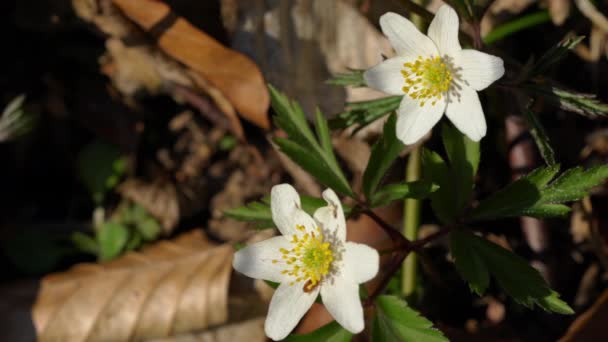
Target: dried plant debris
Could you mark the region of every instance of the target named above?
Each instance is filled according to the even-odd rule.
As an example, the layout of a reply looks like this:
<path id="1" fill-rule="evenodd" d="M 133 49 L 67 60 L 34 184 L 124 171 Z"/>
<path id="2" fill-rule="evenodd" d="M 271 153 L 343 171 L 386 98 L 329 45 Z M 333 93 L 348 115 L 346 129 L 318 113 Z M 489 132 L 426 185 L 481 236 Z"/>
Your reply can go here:
<path id="1" fill-rule="evenodd" d="M 66 272 L 49 275 L 43 278 L 38 296 L 32 310 L 32 316 L 39 341 L 129 341 L 165 337 L 189 332 L 225 323 L 228 317 L 228 295 L 233 249 L 230 245 L 216 245 L 208 241 L 198 229 L 169 241 L 160 242 L 137 253 L 131 252 L 111 262 L 98 264 L 78 264 Z"/>

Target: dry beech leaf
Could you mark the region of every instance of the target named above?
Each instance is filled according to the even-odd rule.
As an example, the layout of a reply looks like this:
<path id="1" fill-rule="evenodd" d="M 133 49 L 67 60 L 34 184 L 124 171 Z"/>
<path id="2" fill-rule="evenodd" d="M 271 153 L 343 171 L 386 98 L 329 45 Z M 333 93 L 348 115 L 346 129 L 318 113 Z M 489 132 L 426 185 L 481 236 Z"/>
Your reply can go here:
<path id="1" fill-rule="evenodd" d="M 182 17 L 178 17 L 172 25 L 160 35 L 157 41 L 160 48 L 166 53 L 195 71 L 207 80 L 227 97 L 241 115 L 246 119 L 259 126 L 268 129 L 270 125 L 267 115 L 270 100 L 262 74 L 255 63 L 245 56 L 233 50 L 227 48 L 205 33 L 196 28 Z M 147 31 L 151 29 L 163 19 L 170 18 L 171 8 L 159 0 L 113 0 L 113 3 L 119 7 L 125 15 Z"/>
<path id="2" fill-rule="evenodd" d="M 150 214 L 160 221 L 165 234 L 170 233 L 175 227 L 179 221 L 180 215 L 179 202 L 175 185 L 167 181 L 160 181 L 152 183 L 147 183 L 143 181 L 135 179 L 128 179 L 118 187 L 118 192 L 125 197 L 145 208 Z"/>
<path id="3" fill-rule="evenodd" d="M 218 246 L 208 241 L 199 229 L 182 235 L 171 241 L 162 241 L 137 253 L 131 252 L 111 262 L 99 264 L 80 264 L 63 273 L 52 274 L 43 278 L 38 296 L 32 311 L 32 315 L 38 338 L 40 342 L 53 341 L 125 341 L 164 337 L 186 333 L 224 323 L 227 319 L 228 295 L 233 249 L 230 245 Z"/>
<path id="4" fill-rule="evenodd" d="M 264 317 L 262 317 L 218 327 L 201 333 L 178 336 L 166 338 L 149 340 L 148 342 L 221 342 L 236 341 L 259 342 L 263 342 L 267 341 L 264 331 Z"/>

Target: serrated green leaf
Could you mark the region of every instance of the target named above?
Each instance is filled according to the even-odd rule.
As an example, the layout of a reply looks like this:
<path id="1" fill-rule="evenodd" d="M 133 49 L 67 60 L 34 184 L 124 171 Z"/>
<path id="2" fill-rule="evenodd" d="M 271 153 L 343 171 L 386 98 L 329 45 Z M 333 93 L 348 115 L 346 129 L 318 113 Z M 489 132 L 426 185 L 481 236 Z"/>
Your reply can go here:
<path id="1" fill-rule="evenodd" d="M 363 75 L 366 70 L 356 69 L 351 69 L 349 72 L 345 73 L 338 74 L 325 82 L 328 84 L 339 86 L 361 87 L 365 87 L 366 83 Z"/>
<path id="2" fill-rule="evenodd" d="M 352 191 L 349 185 L 345 180 L 334 173 L 325 161 L 296 143 L 287 139 L 275 137 L 273 141 L 277 144 L 281 151 L 305 170 L 312 175 L 322 184 L 346 195 L 353 195 Z"/>
<path id="3" fill-rule="evenodd" d="M 383 98 L 372 100 L 356 102 L 351 102 L 346 104 L 346 111 L 339 114 L 329 121 L 329 126 L 333 129 L 343 129 L 355 125 L 359 125 L 353 134 L 370 124 L 376 120 L 397 110 L 402 100 L 402 96 L 392 96 Z"/>
<path id="4" fill-rule="evenodd" d="M 562 109 L 582 115 L 591 118 L 603 117 L 608 116 L 608 104 L 604 103 L 597 99 L 596 95 L 580 93 L 552 86 L 543 86 L 536 84 L 530 84 L 525 87 L 530 93 L 541 96 L 545 99 Z"/>
<path id="5" fill-rule="evenodd" d="M 110 260 L 118 256 L 122 252 L 126 245 L 129 238 L 129 233 L 128 228 L 121 224 L 111 222 L 107 222 L 98 227 L 97 238 L 99 246 L 99 259 L 102 261 Z"/>
<path id="6" fill-rule="evenodd" d="M 376 303 L 377 312 L 372 329 L 372 340 L 375 342 L 391 342 L 395 341 L 414 342 L 431 342 L 448 341 L 442 332 L 432 327 L 432 323 L 410 307 L 402 300 L 397 297 L 384 295 L 377 298 Z"/>
<path id="7" fill-rule="evenodd" d="M 542 187 L 550 181 L 560 169 L 558 165 L 550 167 L 539 168 L 508 185 L 481 202 L 471 213 L 471 220 L 479 220 L 502 217 L 510 217 L 523 215 L 523 211 L 536 205 L 540 200 Z"/>
<path id="8" fill-rule="evenodd" d="M 469 283 L 472 290 L 480 294 L 484 293 L 488 285 L 487 273 L 491 274 L 503 290 L 517 302 L 530 308 L 537 305 L 545 310 L 560 313 L 568 313 L 572 311 L 566 303 L 558 299 L 558 294 L 550 289 L 538 271 L 531 266 L 526 260 L 508 250 L 469 232 L 459 230 L 455 230 L 450 233 L 450 246 L 452 254 L 455 258 L 456 268 L 465 281 Z"/>
<path id="9" fill-rule="evenodd" d="M 373 145 L 368 163 L 363 175 L 362 182 L 363 191 L 367 199 L 371 200 L 378 186 L 388 170 L 405 146 L 396 136 L 396 115 L 392 114 L 385 123 L 383 133 L 379 140 Z"/>
<path id="10" fill-rule="evenodd" d="M 408 182 L 386 185 L 372 195 L 371 207 L 379 207 L 387 205 L 396 200 L 402 200 L 406 198 L 423 199 L 428 197 L 433 192 L 438 191 L 439 186 L 428 181 L 420 180 L 421 181 Z"/>
<path id="11" fill-rule="evenodd" d="M 482 258 L 479 258 L 475 251 L 471 249 L 466 240 L 466 236 L 458 232 L 452 232 L 450 235 L 450 252 L 455 261 L 455 266 L 457 270 L 461 275 L 463 279 L 467 281 L 471 290 L 479 295 L 484 294 L 489 285 L 490 278 L 490 274 Z"/>
<path id="12" fill-rule="evenodd" d="M 337 323 L 335 321 L 318 329 L 313 332 L 308 334 L 298 335 L 291 335 L 282 341 L 289 342 L 346 342 L 351 341 L 353 334 L 343 328 Z"/>
<path id="13" fill-rule="evenodd" d="M 542 195 L 542 203 L 559 203 L 578 200 L 585 196 L 591 188 L 598 185 L 608 177 L 608 165 L 603 165 L 584 170 L 580 167 L 567 170 L 559 177 L 543 190 Z"/>
<path id="14" fill-rule="evenodd" d="M 520 215 L 525 216 L 529 216 L 539 218 L 543 218 L 562 217 L 568 214 L 571 210 L 571 208 L 565 205 L 561 204 L 538 204 L 532 207 L 523 209 Z"/>
<path id="15" fill-rule="evenodd" d="M 533 137 L 541 155 L 548 166 L 552 166 L 556 164 L 555 154 L 552 148 L 548 137 L 541 123 L 533 112 L 529 110 L 526 110 L 526 118 L 528 123 L 530 127 L 530 132 Z"/>
<path id="16" fill-rule="evenodd" d="M 426 181 L 439 185 L 439 190 L 434 192 L 429 196 L 431 200 L 431 206 L 436 216 L 443 222 L 449 222 L 454 216 L 454 208 L 449 195 L 447 196 L 444 194 L 449 194 L 453 186 L 453 181 L 449 178 L 450 174 L 450 171 L 447 165 L 441 156 L 434 151 L 423 148 L 421 152 L 422 170 Z"/>
<path id="17" fill-rule="evenodd" d="M 450 189 L 441 190 L 441 196 L 448 197 L 453 208 L 453 216 L 460 214 L 471 199 L 474 184 L 474 180 L 480 160 L 480 153 L 479 142 L 474 142 L 450 124 L 444 123 L 442 129 L 442 134 L 443 142 L 449 161 L 449 171 L 452 185 Z"/>
<path id="18" fill-rule="evenodd" d="M 566 37 L 542 55 L 538 60 L 530 69 L 527 77 L 532 77 L 546 73 L 549 69 L 551 67 L 563 59 L 568 53 L 572 49 L 580 43 L 585 37 L 583 36 Z"/>
<path id="19" fill-rule="evenodd" d="M 350 186 L 338 164 L 332 149 L 331 139 L 326 121 L 321 112 L 317 111 L 317 132 L 319 136 L 320 144 L 316 139 L 309 126 L 303 111 L 297 102 L 291 101 L 284 95 L 271 86 L 269 86 L 272 104 L 277 115 L 273 117 L 275 124 L 285 131 L 290 139 L 274 138 L 274 141 L 285 154 L 317 179 L 321 183 L 328 186 L 341 193 L 352 196 L 353 192 Z"/>

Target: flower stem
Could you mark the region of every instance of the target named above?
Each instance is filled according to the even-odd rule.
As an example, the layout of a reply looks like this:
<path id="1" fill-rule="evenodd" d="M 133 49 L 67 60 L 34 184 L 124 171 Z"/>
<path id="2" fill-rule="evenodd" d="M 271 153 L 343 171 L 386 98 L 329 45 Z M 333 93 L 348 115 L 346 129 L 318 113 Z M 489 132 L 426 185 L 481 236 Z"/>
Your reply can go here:
<path id="1" fill-rule="evenodd" d="M 550 21 L 550 16 L 547 10 L 541 11 L 522 16 L 512 21 L 497 27 L 483 38 L 483 42 L 486 44 L 491 44 L 513 34 L 528 28 L 545 23 Z"/>
<path id="2" fill-rule="evenodd" d="M 418 228 L 420 224 L 420 201 L 416 199 L 406 199 L 404 203 L 403 233 L 406 239 L 413 241 L 417 239 L 418 232 Z M 417 270 L 417 259 L 415 253 L 409 253 L 402 267 L 402 294 L 407 297 L 411 296 L 414 292 L 416 286 Z M 411 152 L 408 162 L 406 172 L 406 182 L 418 180 L 420 176 L 421 169 L 420 146 L 416 146 Z"/>

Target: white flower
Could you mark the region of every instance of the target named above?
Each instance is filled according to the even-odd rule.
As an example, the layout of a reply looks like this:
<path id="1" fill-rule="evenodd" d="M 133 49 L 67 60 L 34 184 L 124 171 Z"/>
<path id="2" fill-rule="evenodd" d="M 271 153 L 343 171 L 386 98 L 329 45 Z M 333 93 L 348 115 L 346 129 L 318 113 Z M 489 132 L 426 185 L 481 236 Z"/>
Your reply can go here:
<path id="1" fill-rule="evenodd" d="M 302 210 L 299 196 L 291 185 L 282 184 L 273 187 L 271 194 L 271 208 L 273 221 L 282 235 L 252 245 L 238 251 L 234 256 L 233 267 L 240 272 L 250 277 L 280 283 L 271 300 L 265 326 L 266 335 L 275 340 L 283 339 L 290 333 L 315 301 L 320 292 L 325 306 L 339 324 L 353 333 L 360 333 L 364 327 L 363 311 L 359 296 L 359 285 L 371 279 L 377 274 L 379 266 L 379 256 L 376 250 L 365 245 L 346 241 L 346 224 L 341 204 L 334 191 L 328 189 L 323 192 L 323 197 L 329 206 L 318 208 L 312 217 Z"/>
<path id="2" fill-rule="evenodd" d="M 397 137 L 406 144 L 412 144 L 424 136 L 440 119 L 444 112 L 457 128 L 475 142 L 486 135 L 486 123 L 477 92 L 485 88 L 504 75 L 503 62 L 501 58 L 470 49 L 462 49 L 458 40 L 459 20 L 455 11 L 449 5 L 443 5 L 436 14 L 428 29 L 428 36 L 421 33 L 410 21 L 395 13 L 386 13 L 380 19 L 380 26 L 398 55 L 367 70 L 364 75 L 368 86 L 392 95 L 404 95 L 398 110 Z"/>

